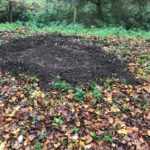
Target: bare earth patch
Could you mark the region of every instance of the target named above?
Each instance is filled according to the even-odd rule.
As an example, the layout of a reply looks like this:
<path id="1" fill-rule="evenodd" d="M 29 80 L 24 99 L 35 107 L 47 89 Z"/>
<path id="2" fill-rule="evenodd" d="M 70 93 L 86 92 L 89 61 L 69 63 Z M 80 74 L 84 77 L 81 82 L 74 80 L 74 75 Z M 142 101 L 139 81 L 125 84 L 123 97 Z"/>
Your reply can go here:
<path id="1" fill-rule="evenodd" d="M 134 77 L 127 67 L 125 62 L 121 61 L 118 57 L 113 54 L 105 52 L 100 46 L 100 41 L 85 40 L 80 37 L 69 36 L 65 36 L 54 34 L 47 35 L 40 35 L 32 37 L 29 37 L 22 39 L 13 40 L 1 46 L 0 47 L 0 66 L 5 70 L 13 71 L 15 73 L 20 73 L 24 72 L 29 74 L 38 76 L 41 80 L 44 86 L 51 80 L 53 80 L 56 75 L 60 75 L 62 79 L 72 83 L 83 83 L 88 82 L 92 80 L 96 80 L 100 78 L 119 78 L 127 80 L 128 83 L 132 84 L 136 82 Z"/>

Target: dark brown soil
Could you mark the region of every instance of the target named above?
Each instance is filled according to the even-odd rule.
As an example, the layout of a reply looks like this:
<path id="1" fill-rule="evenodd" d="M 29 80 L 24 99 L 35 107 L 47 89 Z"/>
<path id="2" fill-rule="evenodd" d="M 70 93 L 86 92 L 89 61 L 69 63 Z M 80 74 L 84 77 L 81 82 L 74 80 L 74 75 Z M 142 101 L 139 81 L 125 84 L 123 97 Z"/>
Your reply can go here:
<path id="1" fill-rule="evenodd" d="M 112 77 L 124 79 L 131 84 L 135 83 L 135 79 L 131 72 L 128 69 L 126 63 L 117 58 L 117 56 L 110 54 L 106 52 L 100 48 L 100 42 L 98 41 L 85 40 L 80 37 L 68 36 L 64 36 L 56 34 L 49 34 L 47 35 L 38 35 L 33 37 L 29 37 L 22 39 L 13 40 L 6 44 L 0 46 L 0 65 L 2 69 L 11 71 L 15 73 L 25 73 L 38 76 L 45 85 L 57 75 L 61 75 L 62 79 L 72 83 L 83 83 L 95 80 L 101 78 L 112 78 Z"/>

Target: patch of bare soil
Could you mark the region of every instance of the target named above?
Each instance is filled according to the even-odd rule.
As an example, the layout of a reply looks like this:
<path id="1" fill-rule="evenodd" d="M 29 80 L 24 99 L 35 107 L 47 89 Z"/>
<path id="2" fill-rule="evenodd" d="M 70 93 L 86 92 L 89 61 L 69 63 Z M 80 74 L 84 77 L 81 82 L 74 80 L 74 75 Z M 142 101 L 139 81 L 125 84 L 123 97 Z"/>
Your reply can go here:
<path id="1" fill-rule="evenodd" d="M 114 55 L 104 51 L 100 46 L 100 41 L 85 40 L 80 37 L 70 36 L 66 36 L 55 34 L 48 34 L 46 35 L 39 35 L 20 39 L 16 39 L 9 42 L 0 46 L 0 65 L 3 70 L 8 70 L 13 72 L 17 74 L 20 73 L 26 73 L 31 75 L 35 75 L 40 78 L 43 84 L 46 85 L 49 81 L 53 80 L 56 75 L 60 75 L 62 79 L 72 83 L 83 83 L 99 79 L 100 78 L 104 79 L 105 78 L 113 78 L 111 77 L 125 79 L 129 83 L 133 85 L 136 81 L 134 77 L 127 67 L 126 62 L 124 62 Z"/>

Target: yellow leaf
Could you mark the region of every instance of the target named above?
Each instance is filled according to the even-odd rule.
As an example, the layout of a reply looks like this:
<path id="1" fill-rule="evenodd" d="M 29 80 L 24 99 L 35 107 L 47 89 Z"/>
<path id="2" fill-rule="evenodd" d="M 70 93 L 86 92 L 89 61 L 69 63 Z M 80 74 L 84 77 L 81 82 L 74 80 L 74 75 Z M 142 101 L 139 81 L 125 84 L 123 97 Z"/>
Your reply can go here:
<path id="1" fill-rule="evenodd" d="M 106 99 L 107 102 L 111 104 L 112 102 L 112 93 L 108 94 L 108 95 Z"/>
<path id="2" fill-rule="evenodd" d="M 43 92 L 39 91 L 34 91 L 31 96 L 31 97 L 36 98 L 45 98 L 45 94 Z"/>
<path id="3" fill-rule="evenodd" d="M 117 133 L 127 135 L 128 133 L 126 129 L 121 129 L 117 131 Z"/>
<path id="4" fill-rule="evenodd" d="M 81 141 L 79 142 L 80 146 L 83 146 L 84 148 L 85 145 L 83 141 Z"/>
<path id="5" fill-rule="evenodd" d="M 23 144 L 25 146 L 29 145 L 28 144 L 28 140 L 25 140 Z"/>
<path id="6" fill-rule="evenodd" d="M 16 129 L 11 133 L 15 134 L 15 135 L 19 133 L 20 129 L 21 128 L 18 128 Z"/>
<path id="7" fill-rule="evenodd" d="M 12 102 L 15 102 L 17 99 L 14 95 L 11 99 Z"/>
<path id="8" fill-rule="evenodd" d="M 111 109 L 112 112 L 120 112 L 120 109 L 115 106 L 112 106 Z"/>
<path id="9" fill-rule="evenodd" d="M 4 150 L 6 143 L 7 142 L 2 142 L 0 145 L 0 150 Z"/>
<path id="10" fill-rule="evenodd" d="M 132 90 L 128 89 L 126 91 L 128 96 L 129 95 L 132 93 Z"/>
<path id="11" fill-rule="evenodd" d="M 94 109 L 91 108 L 87 110 L 90 112 L 94 112 Z"/>
<path id="12" fill-rule="evenodd" d="M 58 148 L 61 144 L 62 143 L 56 143 L 58 144 L 54 144 L 54 148 Z"/>
<path id="13" fill-rule="evenodd" d="M 111 124 L 115 121 L 111 118 L 109 120 L 110 125 Z"/>
<path id="14" fill-rule="evenodd" d="M 123 128 L 124 126 L 125 128 L 125 123 L 121 122 L 120 126 Z"/>
<path id="15" fill-rule="evenodd" d="M 96 110 L 95 113 L 96 114 L 98 115 L 102 113 L 98 110 Z"/>
<path id="16" fill-rule="evenodd" d="M 73 95 L 71 94 L 67 95 L 66 94 L 66 98 L 71 99 L 73 98 Z"/>

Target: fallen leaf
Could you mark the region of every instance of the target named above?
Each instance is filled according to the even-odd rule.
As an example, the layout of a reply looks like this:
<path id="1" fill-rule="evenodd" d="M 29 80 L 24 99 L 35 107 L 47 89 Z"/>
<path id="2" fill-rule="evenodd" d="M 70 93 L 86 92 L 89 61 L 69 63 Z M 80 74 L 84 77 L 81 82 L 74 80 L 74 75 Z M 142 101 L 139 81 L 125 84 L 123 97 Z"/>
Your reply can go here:
<path id="1" fill-rule="evenodd" d="M 0 125 L 3 121 L 3 117 L 0 117 Z"/>
<path id="2" fill-rule="evenodd" d="M 77 134 L 76 134 L 70 138 L 73 140 L 77 140 L 79 138 Z"/>
<path id="3" fill-rule="evenodd" d="M 147 133 L 148 136 L 150 136 L 150 130 L 148 130 Z"/>
<path id="4" fill-rule="evenodd" d="M 22 142 L 24 138 L 21 134 L 18 138 L 18 143 L 22 143 Z"/>
<path id="5" fill-rule="evenodd" d="M 33 135 L 30 135 L 26 138 L 30 139 L 28 140 L 31 141 L 37 136 Z"/>
<path id="6" fill-rule="evenodd" d="M 2 142 L 0 145 L 0 150 L 4 150 L 6 143 L 7 142 Z"/>
<path id="7" fill-rule="evenodd" d="M 128 133 L 126 129 L 121 129 L 116 131 L 118 132 L 116 133 L 127 135 Z"/>
<path id="8" fill-rule="evenodd" d="M 80 127 L 81 123 L 78 121 L 77 123 L 76 121 L 76 126 L 79 127 Z"/>
<path id="9" fill-rule="evenodd" d="M 56 148 L 60 147 L 61 143 L 56 143 L 58 144 L 54 144 L 54 148 Z"/>
<path id="10" fill-rule="evenodd" d="M 93 138 L 89 135 L 88 134 L 85 138 L 86 141 L 84 141 L 88 144 L 92 142 Z"/>

